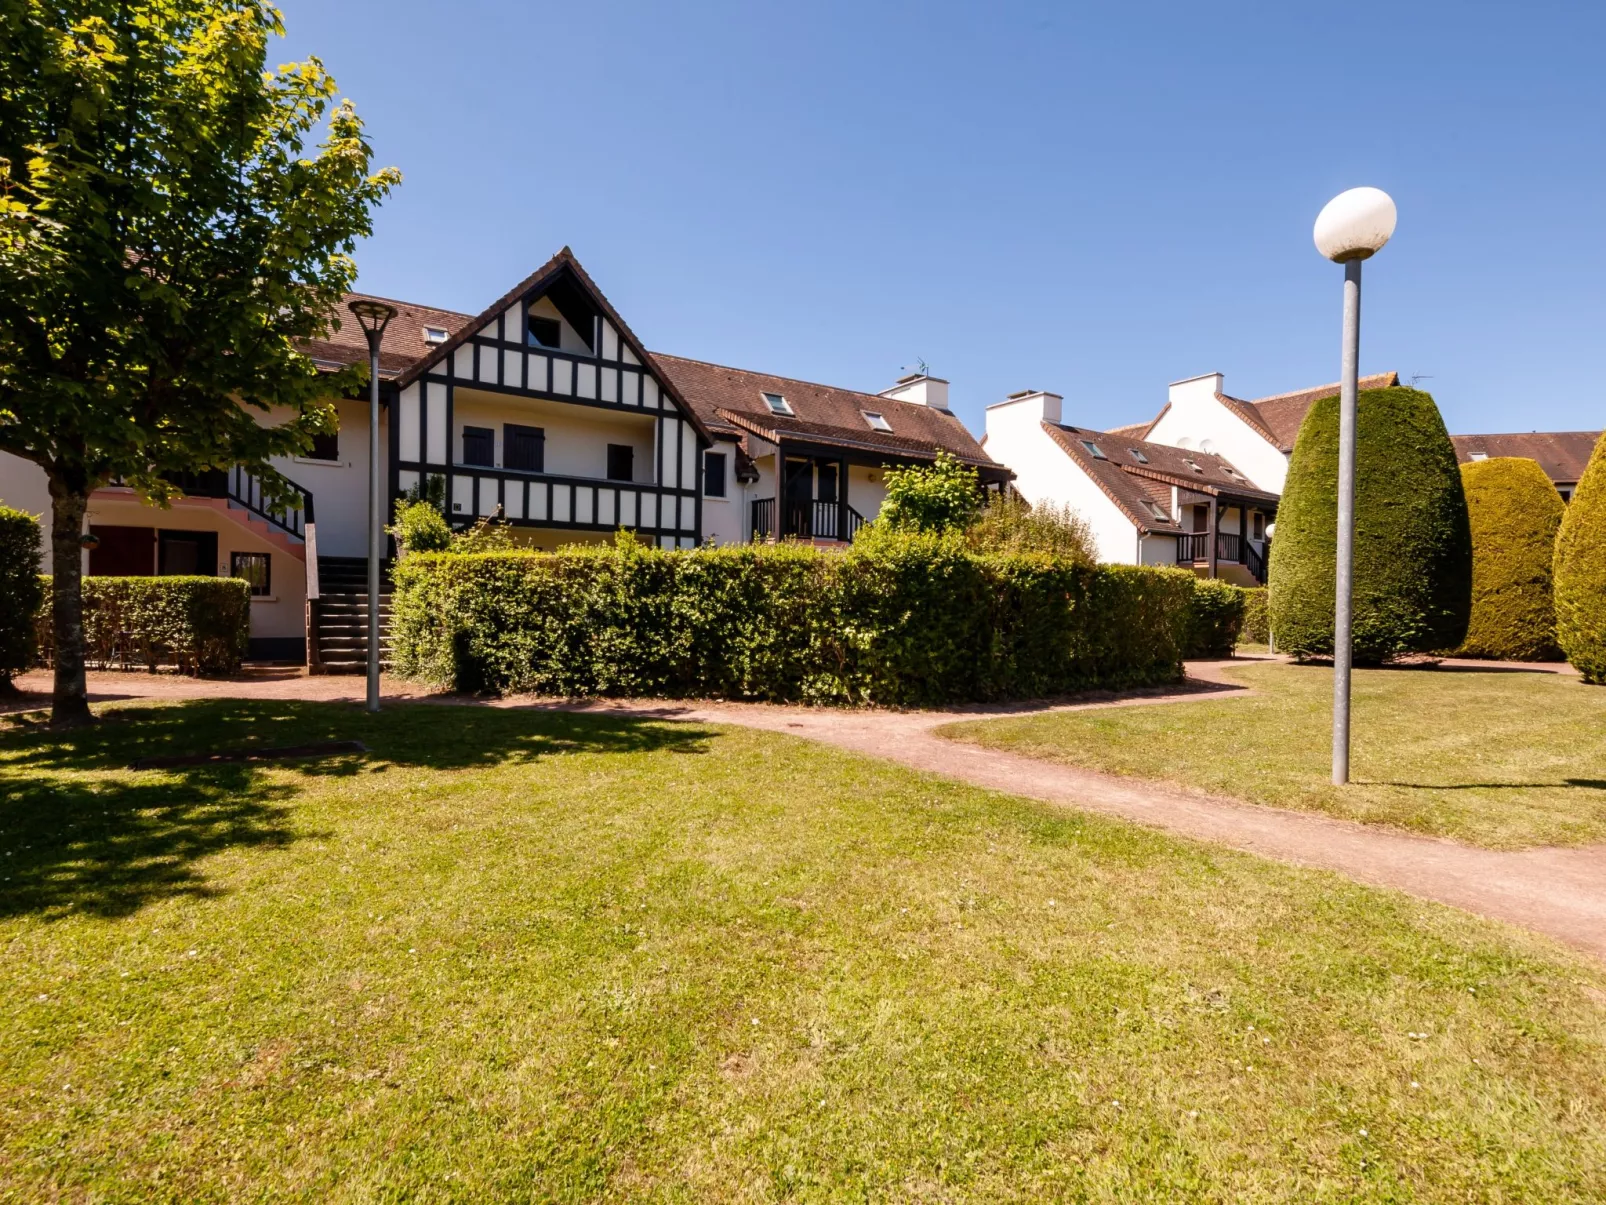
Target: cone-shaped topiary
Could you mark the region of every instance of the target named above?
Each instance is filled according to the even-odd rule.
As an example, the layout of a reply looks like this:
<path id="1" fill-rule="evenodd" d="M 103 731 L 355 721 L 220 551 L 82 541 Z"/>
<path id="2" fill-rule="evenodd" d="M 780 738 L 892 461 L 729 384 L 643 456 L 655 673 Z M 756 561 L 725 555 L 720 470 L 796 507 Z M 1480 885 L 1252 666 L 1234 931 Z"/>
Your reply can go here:
<path id="1" fill-rule="evenodd" d="M 1547 660 L 1557 658 L 1552 569 L 1557 534 L 1565 507 L 1553 483 L 1533 459 L 1501 456 L 1461 466 L 1472 536 L 1472 608 L 1466 639 L 1459 650 L 1463 655 L 1516 660 Z"/>
<path id="2" fill-rule="evenodd" d="M 1465 637 L 1471 597 L 1471 545 L 1466 503 L 1453 447 L 1431 395 L 1406 387 L 1364 391 L 1358 398 L 1353 653 L 1356 663 L 1372 665 L 1404 653 L 1457 648 Z M 1339 401 L 1335 395 L 1312 404 L 1296 439 L 1277 520 L 1269 580 L 1272 635 L 1278 649 L 1302 657 L 1330 655 L 1333 649 L 1339 421 Z"/>
<path id="3" fill-rule="evenodd" d="M 1554 581 L 1558 643 L 1569 660 L 1589 683 L 1606 684 L 1606 435 L 1601 436 L 1562 520 L 1555 548 Z"/>

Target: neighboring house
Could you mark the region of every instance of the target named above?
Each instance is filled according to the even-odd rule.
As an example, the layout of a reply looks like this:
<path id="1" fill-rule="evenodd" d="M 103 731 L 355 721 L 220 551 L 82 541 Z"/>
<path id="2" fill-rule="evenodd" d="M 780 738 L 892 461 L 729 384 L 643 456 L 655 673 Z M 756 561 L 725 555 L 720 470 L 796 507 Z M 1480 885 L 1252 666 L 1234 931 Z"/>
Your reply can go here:
<path id="1" fill-rule="evenodd" d="M 880 509 L 884 466 L 929 462 L 944 449 L 974 466 L 991 485 L 1008 481 L 1008 471 L 991 461 L 946 408 L 946 383 L 925 377 L 906 378 L 881 397 L 650 354 L 567 248 L 476 315 L 398 302 L 381 351 L 380 463 L 387 521 L 400 496 L 438 478 L 449 519 L 458 528 L 499 512 L 513 525 L 518 542 L 535 547 L 610 540 L 623 527 L 665 549 L 779 536 L 842 540 Z M 365 628 L 362 561 L 367 549 L 369 406 L 364 398 L 333 398 L 340 427 L 303 456 L 274 461 L 305 498 L 300 511 L 265 507 L 255 479 L 240 469 L 197 476 L 169 510 L 146 506 L 130 490 L 107 486 L 91 496 L 88 523 L 100 542 L 85 558 L 90 575 L 198 573 L 245 577 L 252 584 L 252 656 L 360 668 Z M 0 501 L 49 517 L 49 496 L 40 468 L 0 453 Z M 342 310 L 340 330 L 303 350 L 328 371 L 368 358 L 366 341 L 356 322 Z"/>
<path id="2" fill-rule="evenodd" d="M 1189 566 L 1200 574 L 1254 586 L 1265 582 L 1268 527 L 1276 514 L 1277 494 L 1259 488 L 1227 458 L 1211 452 L 1180 449 L 1134 437 L 1129 427 L 1107 432 L 1063 424 L 1061 396 L 1039 391 L 1022 391 L 986 409 L 986 452 L 1015 472 L 1015 488 L 1030 504 L 1070 505 L 1090 523 L 1101 562 Z"/>
<path id="3" fill-rule="evenodd" d="M 1592 452 L 1602 433 L 1581 431 L 1548 433 L 1535 432 L 1488 435 L 1451 436 L 1459 462 L 1464 464 L 1493 457 L 1522 457 L 1534 460 L 1555 484 L 1564 501 L 1570 501 Z"/>

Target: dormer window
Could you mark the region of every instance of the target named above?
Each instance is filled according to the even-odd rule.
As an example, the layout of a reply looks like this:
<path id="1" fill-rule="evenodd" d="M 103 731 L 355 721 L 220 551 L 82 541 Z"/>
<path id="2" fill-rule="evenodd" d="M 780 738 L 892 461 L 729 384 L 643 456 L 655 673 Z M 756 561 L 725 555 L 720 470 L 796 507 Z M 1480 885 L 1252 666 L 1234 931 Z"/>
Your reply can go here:
<path id="1" fill-rule="evenodd" d="M 1141 450 L 1134 448 L 1129 448 L 1129 452 L 1133 460 L 1139 464 L 1148 464 L 1149 460 Z"/>
<path id="2" fill-rule="evenodd" d="M 1169 512 L 1158 504 L 1152 501 L 1147 501 L 1145 504 L 1153 518 L 1163 522 L 1170 522 L 1170 517 Z"/>
<path id="3" fill-rule="evenodd" d="M 1097 444 L 1089 440 L 1080 441 L 1089 454 L 1098 459 L 1107 459 L 1106 455 L 1102 451 Z"/>
<path id="4" fill-rule="evenodd" d="M 861 411 L 861 414 L 869 426 L 876 431 L 890 433 L 892 429 L 884 415 L 878 412 Z"/>
<path id="5" fill-rule="evenodd" d="M 561 347 L 561 323 L 556 319 L 529 314 L 527 318 L 528 343 L 533 346 L 557 349 Z"/>
<path id="6" fill-rule="evenodd" d="M 1203 470 L 1199 464 L 1189 458 L 1186 462 L 1193 472 L 1203 475 Z"/>
<path id="7" fill-rule="evenodd" d="M 773 415 L 794 416 L 794 412 L 785 398 L 778 393 L 764 392 L 760 395 Z"/>
<path id="8" fill-rule="evenodd" d="M 426 344 L 435 345 L 446 343 L 450 333 L 444 328 L 426 325 L 423 329 L 423 337 Z"/>

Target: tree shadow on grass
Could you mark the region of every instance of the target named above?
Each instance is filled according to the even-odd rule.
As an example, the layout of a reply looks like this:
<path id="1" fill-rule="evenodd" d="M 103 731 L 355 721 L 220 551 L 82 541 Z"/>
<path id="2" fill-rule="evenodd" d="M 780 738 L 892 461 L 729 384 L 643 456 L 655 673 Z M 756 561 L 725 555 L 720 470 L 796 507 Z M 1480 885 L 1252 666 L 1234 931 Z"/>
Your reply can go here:
<path id="1" fill-rule="evenodd" d="M 706 727 L 603 714 L 532 712 L 490 708 L 395 705 L 376 716 L 348 704 L 222 699 L 114 709 L 94 727 L 63 732 L 18 722 L 0 731 L 0 916 L 128 915 L 153 902 L 180 895 L 214 896 L 200 862 L 230 848 L 279 847 L 312 835 L 293 826 L 293 804 L 305 785 L 318 777 L 385 773 L 398 766 L 453 771 L 535 762 L 544 757 L 589 753 L 702 753 L 715 733 Z M 343 741 L 360 740 L 370 752 L 272 763 L 209 763 L 135 772 L 128 767 L 138 759 Z"/>
<path id="2" fill-rule="evenodd" d="M 1434 783 L 1356 779 L 1357 785 L 1371 785 L 1430 790 L 1548 789 L 1577 788 L 1606 790 L 1606 779 L 1565 778 L 1560 781 L 1550 782 L 1494 782 L 1472 783 Z"/>

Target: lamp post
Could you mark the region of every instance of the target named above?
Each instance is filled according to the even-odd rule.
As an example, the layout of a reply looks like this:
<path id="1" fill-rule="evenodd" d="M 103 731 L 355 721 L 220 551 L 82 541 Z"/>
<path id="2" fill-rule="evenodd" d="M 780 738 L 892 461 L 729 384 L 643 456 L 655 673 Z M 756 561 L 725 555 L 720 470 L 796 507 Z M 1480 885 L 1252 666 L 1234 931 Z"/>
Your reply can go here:
<path id="1" fill-rule="evenodd" d="M 384 328 L 397 312 L 393 306 L 373 300 L 361 299 L 349 303 L 348 308 L 357 319 L 366 337 L 370 355 L 368 567 L 367 679 L 366 707 L 369 712 L 380 711 L 380 568 L 382 556 L 382 506 L 379 467 L 379 357 Z"/>
<path id="2" fill-rule="evenodd" d="M 1347 190 L 1329 202 L 1318 215 L 1314 229 L 1315 246 L 1326 258 L 1344 265 L 1344 291 L 1336 545 L 1332 781 L 1337 786 L 1349 782 L 1355 476 L 1361 264 L 1385 245 L 1395 230 L 1397 214 L 1393 200 L 1381 190 L 1366 187 Z"/>

